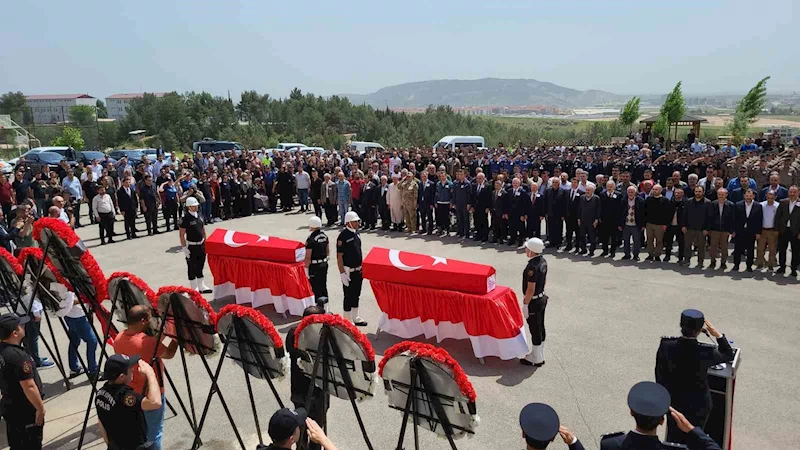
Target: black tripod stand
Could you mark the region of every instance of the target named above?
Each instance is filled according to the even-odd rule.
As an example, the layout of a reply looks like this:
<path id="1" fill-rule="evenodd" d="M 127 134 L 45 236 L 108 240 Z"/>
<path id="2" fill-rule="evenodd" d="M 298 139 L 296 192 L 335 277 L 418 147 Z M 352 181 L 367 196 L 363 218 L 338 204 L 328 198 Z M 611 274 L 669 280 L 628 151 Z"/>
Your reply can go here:
<path id="1" fill-rule="evenodd" d="M 374 450 L 370 441 L 356 402 L 356 393 L 372 396 L 372 393 L 356 388 L 353 384 L 350 371 L 348 367 L 354 365 L 353 361 L 345 360 L 333 330 L 328 324 L 322 324 L 317 350 L 308 349 L 309 356 L 315 358 L 311 374 L 305 374 L 312 378 L 305 403 L 307 411 L 314 411 L 315 402 L 322 401 L 324 406 L 321 410 L 325 412 L 319 425 L 327 432 L 327 424 L 328 394 L 331 387 L 338 395 L 339 389 L 343 387 L 350 402 L 356 417 L 363 437 L 368 449 Z M 321 398 L 317 398 L 315 386 L 317 380 L 321 381 Z M 305 443 L 305 429 L 300 441 Z M 338 371 L 339 377 L 335 375 Z"/>
<path id="2" fill-rule="evenodd" d="M 175 336 L 166 335 L 177 340 L 180 352 L 184 375 L 187 387 L 189 404 L 191 415 L 186 414 L 195 436 L 191 449 L 196 449 L 203 445 L 199 435 L 203 424 L 197 421 L 196 411 L 185 353 L 185 347 L 189 345 L 195 348 L 211 381 L 211 388 L 207 402 L 209 404 L 211 394 L 216 393 L 221 403 L 242 450 L 245 450 L 245 446 L 231 414 L 226 401 L 217 383 L 217 379 L 212 372 L 205 355 L 214 349 L 205 345 L 201 337 L 202 334 L 212 335 L 217 333 L 214 326 L 192 320 L 186 311 L 179 294 L 174 292 L 169 294 L 167 305 L 161 316 L 161 322 L 159 330 L 155 337 L 158 342 L 163 335 L 167 322 L 172 320 L 175 331 Z M 156 360 L 157 356 L 154 352 L 151 358 L 151 362 Z M 179 397 L 179 402 L 186 413 L 183 402 Z M 171 385 L 173 381 L 165 371 Z M 219 358 L 224 359 L 224 353 Z M 188 335 L 183 332 L 188 331 Z"/>
<path id="3" fill-rule="evenodd" d="M 249 399 L 260 444 L 264 444 L 252 387 L 250 379 L 251 370 L 255 372 L 257 378 L 266 379 L 271 390 L 280 408 L 285 407 L 271 379 L 280 375 L 280 371 L 270 366 L 267 361 L 268 356 L 266 354 L 271 348 L 275 350 L 277 360 L 283 357 L 284 353 L 283 349 L 276 349 L 257 341 L 252 334 L 244 318 L 230 314 L 231 322 L 223 338 L 224 343 L 220 359 L 213 376 L 214 383 L 218 381 L 224 360 L 227 357 L 241 364 L 244 372 Z M 202 430 L 214 391 L 213 385 L 208 394 L 201 416 L 197 433 L 199 437 Z M 231 351 L 234 347 L 237 351 Z"/>

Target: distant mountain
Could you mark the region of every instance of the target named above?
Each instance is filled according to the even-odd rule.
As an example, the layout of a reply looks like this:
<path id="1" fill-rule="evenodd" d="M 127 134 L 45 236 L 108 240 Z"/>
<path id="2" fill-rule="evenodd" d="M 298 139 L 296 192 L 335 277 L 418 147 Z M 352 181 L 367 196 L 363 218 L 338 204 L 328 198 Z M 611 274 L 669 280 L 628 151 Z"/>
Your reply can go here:
<path id="1" fill-rule="evenodd" d="M 602 105 L 627 101 L 628 97 L 598 90 L 581 91 L 531 79 L 507 79 L 485 78 L 476 80 L 436 80 L 408 83 L 383 88 L 371 94 L 343 94 L 355 104 L 366 103 L 378 108 L 386 107 L 405 108 L 425 107 L 429 105 L 448 105 L 456 107 L 471 106 L 506 106 L 541 105 L 563 107 L 576 107 Z"/>

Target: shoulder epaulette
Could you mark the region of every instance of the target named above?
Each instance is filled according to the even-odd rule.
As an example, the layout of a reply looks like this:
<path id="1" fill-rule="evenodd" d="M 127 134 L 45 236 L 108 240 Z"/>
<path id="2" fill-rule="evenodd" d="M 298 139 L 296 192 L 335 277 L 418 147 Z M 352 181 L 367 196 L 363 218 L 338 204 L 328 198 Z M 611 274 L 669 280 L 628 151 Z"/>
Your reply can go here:
<path id="1" fill-rule="evenodd" d="M 667 442 L 662 442 L 662 444 L 663 448 L 672 450 L 683 449 L 688 449 L 688 446 L 682 444 Z"/>
<path id="2" fill-rule="evenodd" d="M 681 338 L 680 336 L 662 336 L 661 339 L 662 341 L 667 340 L 677 340 Z"/>
<path id="3" fill-rule="evenodd" d="M 702 347 L 711 348 L 716 348 L 717 346 L 713 344 L 704 342 L 698 342 L 698 346 Z"/>
<path id="4" fill-rule="evenodd" d="M 605 434 L 601 435 L 601 441 L 605 439 L 614 438 L 625 434 L 625 432 L 621 431 L 619 432 L 617 432 Z"/>

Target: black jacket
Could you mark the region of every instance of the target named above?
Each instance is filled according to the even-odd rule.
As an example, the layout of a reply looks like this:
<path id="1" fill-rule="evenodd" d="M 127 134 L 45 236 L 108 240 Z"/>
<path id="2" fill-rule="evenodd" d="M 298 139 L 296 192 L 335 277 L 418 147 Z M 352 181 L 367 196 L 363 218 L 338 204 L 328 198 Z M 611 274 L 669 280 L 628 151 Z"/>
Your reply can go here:
<path id="1" fill-rule="evenodd" d="M 579 202 L 578 219 L 580 220 L 582 225 L 591 225 L 596 220 L 600 220 L 602 216 L 601 205 L 601 200 L 596 194 L 589 198 L 585 195 L 580 198 Z"/>
<path id="2" fill-rule="evenodd" d="M 708 208 L 711 203 L 707 198 L 703 197 L 702 201 L 697 201 L 693 198 L 687 201 L 684 205 L 682 215 L 681 213 L 680 225 L 687 228 L 689 230 L 704 230 L 708 212 Z"/>
<path id="3" fill-rule="evenodd" d="M 621 196 L 614 191 L 610 197 L 606 191 L 599 195 L 601 202 L 601 223 L 607 226 L 620 226 L 623 224 L 622 220 L 623 216 L 621 214 L 623 205 Z"/>
<path id="4" fill-rule="evenodd" d="M 436 183 L 428 179 L 425 183 L 420 182 L 418 192 L 418 204 L 420 208 L 429 208 L 435 204 Z"/>
<path id="5" fill-rule="evenodd" d="M 699 427 L 696 427 L 686 434 L 686 440 L 691 445 L 685 446 L 672 444 L 668 446 L 661 442 L 658 436 L 651 436 L 639 434 L 634 432 L 624 433 L 622 432 L 603 435 L 600 441 L 600 450 L 658 450 L 673 449 L 677 450 L 685 448 L 689 448 L 693 450 L 720 450 L 720 446 Z"/>
<path id="6" fill-rule="evenodd" d="M 731 233 L 734 231 L 735 216 L 734 215 L 734 204 L 726 200 L 724 204 L 722 215 L 720 214 L 718 201 L 711 202 L 708 206 L 706 220 L 706 230 L 713 231 L 721 231 Z"/>
<path id="7" fill-rule="evenodd" d="M 473 186 L 473 198 L 471 201 L 471 205 L 476 209 L 474 210 L 482 212 L 488 209 L 492 209 L 492 196 L 493 192 L 492 187 L 487 183 L 483 183 L 481 187 L 480 193 L 478 193 L 478 186 L 477 184 Z"/>
<path id="8" fill-rule="evenodd" d="M 569 192 L 565 190 L 549 188 L 545 190 L 544 196 L 545 200 L 545 211 L 550 218 L 559 218 L 567 216 L 569 201 Z"/>
<path id="9" fill-rule="evenodd" d="M 657 198 L 657 197 L 650 195 L 645 201 L 644 215 L 646 224 L 667 225 L 670 223 L 671 217 L 669 214 L 669 200 L 662 196 Z"/>
<path id="10" fill-rule="evenodd" d="M 677 226 L 681 226 L 681 222 L 684 208 L 687 202 L 685 198 L 679 201 L 674 198 L 669 200 L 667 204 L 668 212 L 667 211 L 668 219 L 668 225 L 672 225 L 672 218 L 675 217 L 677 218 L 676 223 Z"/>
<path id="11" fill-rule="evenodd" d="M 530 200 L 526 191 L 521 187 L 515 192 L 513 188 L 506 193 L 505 205 L 505 213 L 509 215 L 509 216 L 518 217 L 526 216 L 528 212 Z"/>
<path id="12" fill-rule="evenodd" d="M 528 192 L 529 206 L 529 210 L 527 215 L 529 216 L 529 220 L 533 219 L 538 220 L 546 215 L 545 206 L 545 200 L 544 195 L 537 193 L 539 192 L 533 193 Z M 533 199 L 534 194 L 536 197 L 535 202 Z"/>
<path id="13" fill-rule="evenodd" d="M 736 202 L 734 209 L 735 219 L 735 231 L 737 235 L 748 235 L 753 236 L 761 233 L 763 224 L 763 215 L 762 206 L 754 200 L 751 209 L 749 217 L 747 215 L 745 201 Z"/>
<path id="14" fill-rule="evenodd" d="M 118 206 L 121 211 L 129 211 L 136 210 L 138 206 L 138 196 L 133 186 L 130 187 L 131 194 L 129 197 L 123 186 L 117 190 L 117 196 Z"/>
<path id="15" fill-rule="evenodd" d="M 792 235 L 797 236 L 800 232 L 800 205 L 796 204 L 790 215 L 789 210 L 789 202 L 792 200 L 788 198 L 787 199 L 781 200 L 776 211 L 775 222 L 775 226 L 780 233 L 783 233 L 787 228 L 787 222 L 789 222 Z"/>

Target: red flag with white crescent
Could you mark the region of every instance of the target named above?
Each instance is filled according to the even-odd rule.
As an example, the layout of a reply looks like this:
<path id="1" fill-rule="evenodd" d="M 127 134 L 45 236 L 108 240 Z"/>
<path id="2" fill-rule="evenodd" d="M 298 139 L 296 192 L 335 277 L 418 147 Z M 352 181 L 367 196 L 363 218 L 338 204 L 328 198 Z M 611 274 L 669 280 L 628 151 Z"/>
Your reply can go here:
<path id="1" fill-rule="evenodd" d="M 363 275 L 366 279 L 441 289 L 481 294 L 489 292 L 495 288 L 496 272 L 492 266 L 462 261 L 441 257 L 378 247 L 374 247 L 363 261 Z"/>
<path id="2" fill-rule="evenodd" d="M 220 255 L 248 259 L 290 263 L 299 262 L 305 260 L 305 246 L 302 242 L 274 237 L 218 228 L 206 239 L 206 250 L 209 255 Z"/>

